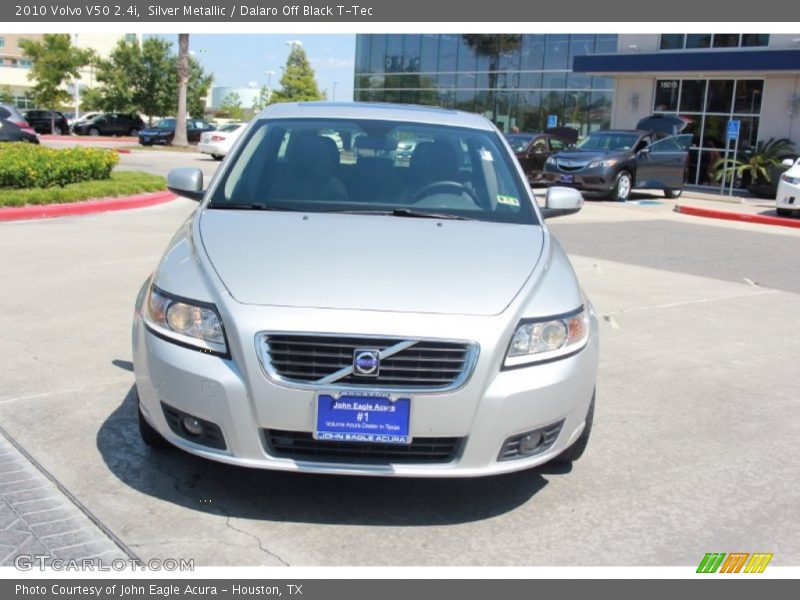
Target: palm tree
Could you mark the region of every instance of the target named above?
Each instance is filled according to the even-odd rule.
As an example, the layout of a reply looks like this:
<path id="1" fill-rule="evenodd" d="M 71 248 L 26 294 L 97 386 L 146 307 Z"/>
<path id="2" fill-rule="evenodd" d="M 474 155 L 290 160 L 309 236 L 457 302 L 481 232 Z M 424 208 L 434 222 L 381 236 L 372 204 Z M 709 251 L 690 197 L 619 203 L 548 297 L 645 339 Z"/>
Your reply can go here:
<path id="1" fill-rule="evenodd" d="M 178 34 L 179 49 L 177 66 L 178 78 L 178 105 L 176 121 L 176 128 L 173 141 L 173 145 L 178 146 L 188 146 L 186 126 L 187 114 L 187 89 L 189 74 L 189 34 Z"/>
<path id="2" fill-rule="evenodd" d="M 777 169 L 781 168 L 781 160 L 794 154 L 794 143 L 786 138 L 770 138 L 767 142 L 759 141 L 755 147 L 742 153 L 742 158 L 737 157 L 722 158 L 717 160 L 712 166 L 716 181 L 729 180 L 733 176 L 749 180 L 750 185 L 772 184 L 772 176 L 771 172 L 773 168 Z"/>

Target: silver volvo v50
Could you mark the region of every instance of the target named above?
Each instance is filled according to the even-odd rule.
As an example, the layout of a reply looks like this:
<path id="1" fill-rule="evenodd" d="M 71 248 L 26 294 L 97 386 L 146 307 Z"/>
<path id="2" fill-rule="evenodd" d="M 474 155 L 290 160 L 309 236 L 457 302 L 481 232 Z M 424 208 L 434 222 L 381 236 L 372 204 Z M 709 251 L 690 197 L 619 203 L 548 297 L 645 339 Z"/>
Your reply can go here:
<path id="1" fill-rule="evenodd" d="M 202 457 L 242 466 L 319 473 L 441 477 L 490 475 L 529 468 L 552 460 L 573 462 L 585 451 L 592 422 L 598 354 L 598 326 L 592 306 L 580 287 L 565 252 L 549 232 L 542 219 L 579 211 L 583 201 L 578 191 L 552 187 L 540 209 L 510 148 L 493 124 L 481 116 L 445 110 L 382 104 L 305 103 L 271 105 L 249 124 L 206 191 L 198 169 L 175 169 L 168 177 L 169 189 L 200 204 L 178 231 L 137 298 L 132 334 L 141 437 L 152 446 L 172 445 Z M 414 147 L 410 157 L 397 149 Z"/>

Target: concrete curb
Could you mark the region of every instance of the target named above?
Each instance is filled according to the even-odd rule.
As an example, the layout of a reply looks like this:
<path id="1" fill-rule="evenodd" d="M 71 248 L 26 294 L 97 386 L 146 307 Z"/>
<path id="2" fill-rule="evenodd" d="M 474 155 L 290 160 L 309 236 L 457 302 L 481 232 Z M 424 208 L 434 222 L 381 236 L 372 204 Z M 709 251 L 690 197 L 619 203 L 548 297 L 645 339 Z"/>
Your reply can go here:
<path id="1" fill-rule="evenodd" d="M 120 198 L 97 200 L 91 200 L 69 203 L 42 205 L 29 205 L 17 207 L 0 208 L 0 222 L 9 221 L 38 219 L 92 214 L 96 213 L 147 207 L 165 203 L 178 197 L 171 192 L 165 191 Z"/>
<path id="2" fill-rule="evenodd" d="M 728 211 L 676 205 L 673 210 L 678 213 L 695 216 L 718 219 L 763 224 L 768 225 L 800 228 L 800 220 L 794 220 L 790 218 L 768 216 Z"/>

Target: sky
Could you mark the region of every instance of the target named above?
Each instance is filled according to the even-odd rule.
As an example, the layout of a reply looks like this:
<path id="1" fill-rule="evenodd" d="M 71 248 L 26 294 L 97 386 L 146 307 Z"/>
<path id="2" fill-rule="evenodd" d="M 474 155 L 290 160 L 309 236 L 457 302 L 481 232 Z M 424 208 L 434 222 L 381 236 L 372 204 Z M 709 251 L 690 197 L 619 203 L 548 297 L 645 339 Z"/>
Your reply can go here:
<path id="1" fill-rule="evenodd" d="M 335 100 L 340 101 L 349 101 L 353 99 L 355 45 L 355 35 L 348 34 L 190 34 L 190 51 L 207 72 L 215 73 L 213 85 L 247 87 L 250 82 L 257 82 L 259 88 L 267 83 L 266 71 L 274 71 L 270 81 L 273 89 L 278 88 L 281 75 L 281 67 L 285 66 L 290 47 L 286 42 L 301 41 L 309 59 L 321 91 L 327 91 L 328 99 L 333 100 L 335 83 Z M 173 42 L 173 50 L 177 52 L 177 35 L 157 35 Z"/>

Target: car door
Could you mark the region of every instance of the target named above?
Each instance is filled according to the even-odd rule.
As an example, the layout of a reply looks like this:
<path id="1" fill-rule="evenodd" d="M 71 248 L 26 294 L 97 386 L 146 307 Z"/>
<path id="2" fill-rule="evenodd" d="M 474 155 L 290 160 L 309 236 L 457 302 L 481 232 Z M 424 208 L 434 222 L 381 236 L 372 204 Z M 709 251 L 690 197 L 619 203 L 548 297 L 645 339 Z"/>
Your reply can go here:
<path id="1" fill-rule="evenodd" d="M 647 147 L 645 152 L 637 155 L 637 164 L 646 163 L 644 174 L 637 169 L 637 187 L 650 187 L 658 189 L 679 189 L 683 187 L 688 156 L 688 149 L 692 137 L 690 133 L 685 135 L 669 136 L 656 140 Z"/>
<path id="2" fill-rule="evenodd" d="M 529 181 L 541 179 L 545 161 L 549 155 L 549 149 L 546 137 L 535 137 L 525 150 L 524 157 L 521 161 L 523 168 Z"/>

